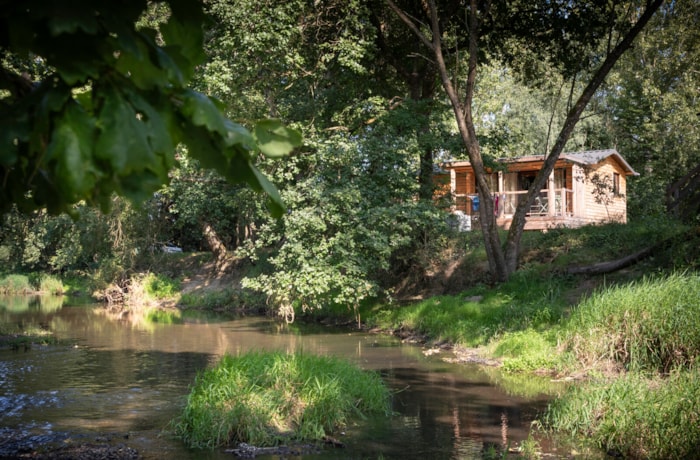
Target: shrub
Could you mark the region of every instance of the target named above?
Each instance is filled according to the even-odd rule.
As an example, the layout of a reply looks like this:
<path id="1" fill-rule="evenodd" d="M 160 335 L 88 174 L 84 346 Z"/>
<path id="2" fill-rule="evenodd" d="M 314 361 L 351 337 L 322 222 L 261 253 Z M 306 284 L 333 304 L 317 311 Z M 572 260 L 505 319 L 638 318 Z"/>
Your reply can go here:
<path id="1" fill-rule="evenodd" d="M 244 442 L 259 446 L 275 445 L 284 440 L 318 440 L 326 433 L 344 424 L 351 416 L 373 413 L 389 414 L 389 393 L 377 373 L 362 371 L 339 358 L 276 352 L 262 353 L 253 352 L 235 357 L 225 355 L 217 366 L 198 375 L 181 417 L 174 422 L 175 432 L 191 447 L 212 448 L 235 442 Z"/>

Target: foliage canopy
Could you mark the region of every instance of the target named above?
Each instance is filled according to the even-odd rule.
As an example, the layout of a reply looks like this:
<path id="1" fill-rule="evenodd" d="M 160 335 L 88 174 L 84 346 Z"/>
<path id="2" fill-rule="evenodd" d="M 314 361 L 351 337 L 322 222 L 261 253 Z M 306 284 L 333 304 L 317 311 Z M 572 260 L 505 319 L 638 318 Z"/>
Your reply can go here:
<path id="1" fill-rule="evenodd" d="M 257 149 L 270 158 L 285 155 L 300 143 L 300 135 L 275 120 L 261 120 L 251 131 L 223 116 L 221 106 L 213 99 L 186 86 L 205 57 L 202 46 L 205 15 L 197 3 L 176 0 L 169 2 L 169 9 L 158 29 L 135 25 L 149 5 L 145 0 L 132 0 L 116 3 L 79 0 L 60 5 L 44 0 L 17 3 L 3 0 L 0 4 L 0 88 L 2 92 L 0 102 L 0 212 L 6 212 L 13 203 L 23 212 L 46 207 L 51 213 L 70 212 L 72 204 L 82 200 L 108 208 L 113 192 L 141 202 L 168 181 L 168 172 L 175 165 L 175 147 L 182 142 L 204 167 L 215 168 L 230 181 L 243 182 L 270 195 L 272 212 L 279 216 L 283 208 L 278 192 L 254 165 Z"/>

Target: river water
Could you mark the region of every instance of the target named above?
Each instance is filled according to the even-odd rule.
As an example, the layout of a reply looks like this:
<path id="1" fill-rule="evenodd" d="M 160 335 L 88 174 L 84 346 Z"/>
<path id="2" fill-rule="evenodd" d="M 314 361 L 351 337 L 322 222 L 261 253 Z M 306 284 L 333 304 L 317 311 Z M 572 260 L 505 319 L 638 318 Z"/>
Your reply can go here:
<path id="1" fill-rule="evenodd" d="M 203 459 L 233 459 L 232 453 L 189 450 L 167 434 L 168 423 L 182 410 L 188 390 L 198 372 L 216 363 L 224 353 L 236 354 L 250 350 L 285 350 L 344 357 L 365 369 L 378 371 L 393 390 L 394 417 L 365 420 L 333 435 L 346 444 L 345 449 L 327 449 L 319 454 L 305 454 L 302 458 L 345 458 L 458 459 L 479 458 L 493 446 L 515 446 L 528 437 L 531 422 L 546 405 L 553 390 L 546 381 L 530 376 L 503 376 L 496 369 L 444 362 L 449 351 L 428 355 L 422 347 L 402 343 L 393 337 L 322 327 L 285 326 L 272 319 L 254 317 L 234 319 L 187 315 L 177 324 L 152 323 L 136 317 L 115 318 L 93 305 L 64 305 L 59 301 L 0 299 L 0 322 L 25 327 L 37 325 L 52 332 L 60 341 L 58 345 L 33 346 L 28 350 L 0 349 L 0 429 L 20 429 L 34 436 L 57 434 L 99 436 L 106 433 L 128 434 L 127 444 L 137 449 L 144 458 Z M 544 450 L 555 451 L 551 444 L 541 441 Z"/>

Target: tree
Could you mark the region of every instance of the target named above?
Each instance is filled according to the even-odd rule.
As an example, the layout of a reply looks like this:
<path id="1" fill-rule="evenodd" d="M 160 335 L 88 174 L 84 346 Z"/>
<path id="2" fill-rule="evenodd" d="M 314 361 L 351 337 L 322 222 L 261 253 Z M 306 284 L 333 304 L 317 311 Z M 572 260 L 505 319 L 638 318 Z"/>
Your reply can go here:
<path id="1" fill-rule="evenodd" d="M 117 3 L 76 0 L 59 5 L 49 0 L 12 1 L 2 0 L 0 4 L 0 158 L 0 212 L 6 212 L 15 204 L 23 213 L 46 207 L 52 213 L 71 212 L 71 205 L 82 200 L 108 209 L 113 192 L 138 202 L 148 198 L 168 180 L 168 173 L 175 163 L 175 148 L 181 142 L 206 168 L 214 168 L 230 181 L 243 182 L 269 195 L 272 213 L 281 215 L 283 206 L 277 190 L 253 164 L 258 151 L 269 157 L 283 156 L 300 144 L 300 135 L 272 118 L 258 122 L 251 131 L 225 117 L 219 104 L 214 99 L 187 87 L 197 67 L 205 58 L 202 46 L 205 17 L 198 3 L 185 0 L 170 0 L 159 29 L 135 24 L 148 8 L 147 0 L 129 0 Z M 41 64 L 46 73 L 32 75 L 30 67 Z"/>
<path id="2" fill-rule="evenodd" d="M 483 3 L 473 0 L 463 10 L 465 20 L 460 30 L 466 35 L 467 53 L 468 57 L 466 83 L 460 87 L 447 65 L 454 52 L 454 47 L 445 46 L 445 37 L 451 31 L 442 24 L 445 11 L 450 9 L 451 3 L 437 5 L 434 0 L 428 0 L 424 13 L 425 21 L 420 23 L 391 0 L 387 0 L 388 5 L 416 35 L 430 52 L 438 67 L 443 88 L 452 106 L 456 122 L 474 171 L 481 202 L 481 227 L 490 268 L 496 281 L 505 281 L 517 268 L 519 250 L 527 211 L 547 179 L 570 137 L 583 112 L 614 65 L 649 21 L 664 0 L 650 0 L 638 5 L 633 2 L 624 4 L 601 2 L 561 2 L 541 1 Z M 520 64 L 524 67 L 540 58 L 561 69 L 562 74 L 576 81 L 576 77 L 587 75 L 587 84 L 575 100 L 572 95 L 564 123 L 549 152 L 542 168 L 531 185 L 526 198 L 519 205 L 514 215 L 506 241 L 502 243 L 496 226 L 493 203 L 473 115 L 474 90 L 481 61 L 490 57 L 484 52 L 486 47 L 490 48 L 493 57 Z"/>
<path id="3" fill-rule="evenodd" d="M 667 3 L 661 7 L 633 48 L 622 58 L 603 91 L 606 112 L 605 129 L 610 133 L 619 149 L 636 170 L 645 173 L 628 185 L 629 215 L 642 216 L 665 212 L 664 193 L 665 187 L 679 179 L 700 163 L 700 114 L 698 110 L 698 90 L 700 83 L 700 31 L 696 25 L 700 20 L 700 8 L 695 0 L 682 0 Z"/>

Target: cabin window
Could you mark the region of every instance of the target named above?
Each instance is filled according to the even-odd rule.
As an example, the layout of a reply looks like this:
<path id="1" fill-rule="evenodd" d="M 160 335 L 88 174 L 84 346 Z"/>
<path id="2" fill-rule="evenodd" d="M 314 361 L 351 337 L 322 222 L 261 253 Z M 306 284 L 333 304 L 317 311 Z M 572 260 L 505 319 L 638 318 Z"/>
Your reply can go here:
<path id="1" fill-rule="evenodd" d="M 612 191 L 614 195 L 620 195 L 620 175 L 617 173 L 613 173 L 612 178 Z"/>

